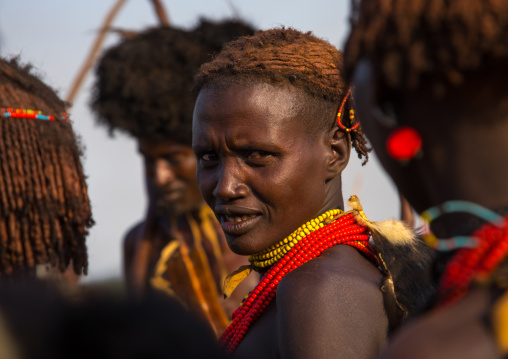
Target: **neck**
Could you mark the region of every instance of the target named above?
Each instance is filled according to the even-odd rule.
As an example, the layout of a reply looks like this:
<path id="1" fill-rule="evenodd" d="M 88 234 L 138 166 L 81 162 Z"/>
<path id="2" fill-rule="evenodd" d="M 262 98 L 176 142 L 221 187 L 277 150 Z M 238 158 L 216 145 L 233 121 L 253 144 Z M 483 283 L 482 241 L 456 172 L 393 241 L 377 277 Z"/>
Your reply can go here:
<path id="1" fill-rule="evenodd" d="M 325 212 L 333 209 L 337 209 L 344 210 L 344 204 L 342 190 L 342 184 L 341 177 L 342 176 L 338 175 L 327 183 L 325 191 L 325 199 L 323 203 L 322 209 L 320 211 L 317 215 L 319 215 Z"/>

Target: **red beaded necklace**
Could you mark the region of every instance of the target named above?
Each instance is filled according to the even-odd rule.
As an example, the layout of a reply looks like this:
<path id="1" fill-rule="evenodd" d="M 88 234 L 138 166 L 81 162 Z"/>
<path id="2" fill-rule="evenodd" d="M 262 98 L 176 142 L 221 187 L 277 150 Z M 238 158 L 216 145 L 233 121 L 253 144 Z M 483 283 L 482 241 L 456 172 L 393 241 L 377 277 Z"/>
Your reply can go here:
<path id="1" fill-rule="evenodd" d="M 336 245 L 343 244 L 357 248 L 362 254 L 374 264 L 378 266 L 378 260 L 368 242 L 370 236 L 368 228 L 358 224 L 354 218 L 356 212 L 349 212 L 340 216 L 333 222 L 309 234 L 303 238 L 281 259 L 272 266 L 263 276 L 260 282 L 248 295 L 241 306 L 234 311 L 232 322 L 219 339 L 220 344 L 225 348 L 227 353 L 232 354 L 236 349 L 253 323 L 258 319 L 275 297 L 278 285 L 284 276 L 308 261 L 319 256 L 327 249 Z"/>
<path id="2" fill-rule="evenodd" d="M 482 280 L 488 278 L 508 255 L 508 217 L 504 217 L 504 221 L 501 226 L 489 223 L 481 227 L 471 235 L 477 240 L 478 245 L 473 248 L 459 248 L 447 265 L 438 285 L 438 298 L 437 307 L 443 307 L 453 303 L 463 297 L 474 280 Z"/>

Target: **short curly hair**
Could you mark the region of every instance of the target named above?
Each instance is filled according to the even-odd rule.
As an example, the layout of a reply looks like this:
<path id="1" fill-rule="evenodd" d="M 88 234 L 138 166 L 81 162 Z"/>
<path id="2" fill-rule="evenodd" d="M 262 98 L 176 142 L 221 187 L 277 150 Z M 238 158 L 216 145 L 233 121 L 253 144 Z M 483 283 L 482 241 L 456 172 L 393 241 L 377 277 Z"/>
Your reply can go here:
<path id="1" fill-rule="evenodd" d="M 192 117 L 196 96 L 192 91 L 193 77 L 201 64 L 211 59 L 212 55 L 219 51 L 224 43 L 240 36 L 253 34 L 255 29 L 240 20 L 228 20 L 220 22 L 213 22 L 202 19 L 194 29 L 189 31 L 166 27 L 150 29 L 129 39 L 110 49 L 102 56 L 96 69 L 96 81 L 91 105 L 98 116 L 98 122 L 108 126 L 111 132 L 117 129 L 124 131 L 138 138 L 142 137 L 160 141 L 168 139 L 191 146 Z"/>
<path id="2" fill-rule="evenodd" d="M 311 98 L 318 101 L 309 101 L 309 106 L 319 106 L 316 113 L 320 113 L 320 127 L 331 128 L 335 124 L 338 108 L 348 90 L 342 75 L 342 54 L 333 46 L 327 42 L 315 36 L 310 32 L 304 33 L 294 29 L 282 27 L 263 31 L 258 31 L 254 36 L 241 38 L 228 44 L 212 61 L 203 65 L 195 78 L 194 88 L 196 92 L 204 88 L 223 85 L 229 81 L 236 82 L 256 82 L 300 89 Z M 367 162 L 370 149 L 360 127 L 351 132 L 352 143 L 358 154 L 359 158 L 365 157 L 364 164 Z M 352 101 L 348 101 L 346 108 L 347 114 L 352 106 Z M 349 122 L 349 116 L 344 120 Z M 346 125 L 351 126 L 351 122 Z"/>
<path id="3" fill-rule="evenodd" d="M 49 263 L 59 268 L 63 273 L 72 261 L 75 273 L 80 274 L 87 272 L 88 260 L 85 239 L 93 222 L 85 178 L 81 162 L 82 151 L 78 140 L 73 131 L 70 121 L 61 119 L 66 106 L 53 90 L 32 74 L 30 66 L 21 66 L 17 59 L 8 60 L 0 59 L 0 106 L 8 111 L 9 108 L 39 110 L 45 115 L 55 116 L 55 120 L 51 122 L 35 119 L 0 117 L 0 277 L 9 274 L 31 273 L 36 265 Z"/>
<path id="4" fill-rule="evenodd" d="M 352 0 L 352 29 L 345 48 L 345 65 L 347 78 L 351 79 L 358 61 L 364 58 L 371 60 L 380 88 L 380 94 L 385 91 L 401 93 L 418 88 L 423 83 L 432 83 L 437 89 L 461 84 L 467 72 L 500 64 L 508 69 L 508 2 L 501 0 Z"/>

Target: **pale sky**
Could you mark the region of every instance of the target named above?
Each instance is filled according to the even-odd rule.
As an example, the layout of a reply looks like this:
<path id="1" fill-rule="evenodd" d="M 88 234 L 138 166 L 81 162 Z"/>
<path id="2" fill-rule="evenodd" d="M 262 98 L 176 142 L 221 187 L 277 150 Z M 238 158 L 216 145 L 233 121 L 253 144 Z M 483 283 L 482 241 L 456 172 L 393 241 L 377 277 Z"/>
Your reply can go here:
<path id="1" fill-rule="evenodd" d="M 146 204 L 140 158 L 133 140 L 118 132 L 114 138 L 109 137 L 105 128 L 96 126 L 94 116 L 89 110 L 90 92 L 94 75 L 92 71 L 89 75 L 70 112 L 76 132 L 80 135 L 86 148 L 85 171 L 88 176 L 89 192 L 96 224 L 92 229 L 88 239 L 89 263 L 89 276 L 83 281 L 91 281 L 121 276 L 121 240 L 128 228 L 143 218 Z M 59 91 L 60 96 L 65 98 L 70 85 L 89 50 L 106 13 L 113 4 L 114 0 L 0 0 L 0 55 L 5 56 L 20 55 L 23 62 L 29 62 L 33 64 L 46 82 Z M 163 0 L 173 25 L 186 28 L 191 27 L 202 17 L 217 19 L 239 15 L 262 30 L 282 25 L 290 26 L 303 31 L 312 31 L 341 49 L 349 28 L 348 22 L 349 0 L 255 0 Z M 349 166 L 343 174 L 344 199 L 355 192 L 361 199 L 365 212 L 370 219 L 377 220 L 398 216 L 399 207 L 398 198 L 393 186 L 374 157 L 363 167 L 353 151 Z M 138 30 L 158 25 L 150 2 L 146 0 L 128 0 L 115 20 L 112 26 L 123 29 Z M 109 34 L 104 47 L 110 47 L 119 40 L 117 35 Z"/>

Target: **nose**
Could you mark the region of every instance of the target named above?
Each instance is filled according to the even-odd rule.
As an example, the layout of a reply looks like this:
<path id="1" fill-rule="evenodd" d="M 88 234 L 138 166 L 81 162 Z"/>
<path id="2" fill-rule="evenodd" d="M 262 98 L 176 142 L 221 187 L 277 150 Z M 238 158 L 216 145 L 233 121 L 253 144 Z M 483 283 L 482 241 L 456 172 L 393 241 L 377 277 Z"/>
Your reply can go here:
<path id="1" fill-rule="evenodd" d="M 155 161 L 154 168 L 153 179 L 155 184 L 159 187 L 166 185 L 175 179 L 176 176 L 173 168 L 169 162 L 162 159 L 158 159 Z"/>
<path id="2" fill-rule="evenodd" d="M 244 179 L 244 174 L 241 167 L 233 160 L 229 161 L 224 161 L 220 169 L 215 187 L 213 191 L 213 196 L 224 201 L 229 201 L 246 197 L 249 193 L 249 189 Z"/>

